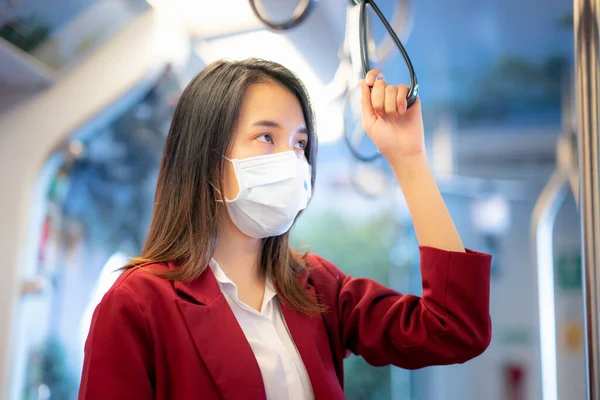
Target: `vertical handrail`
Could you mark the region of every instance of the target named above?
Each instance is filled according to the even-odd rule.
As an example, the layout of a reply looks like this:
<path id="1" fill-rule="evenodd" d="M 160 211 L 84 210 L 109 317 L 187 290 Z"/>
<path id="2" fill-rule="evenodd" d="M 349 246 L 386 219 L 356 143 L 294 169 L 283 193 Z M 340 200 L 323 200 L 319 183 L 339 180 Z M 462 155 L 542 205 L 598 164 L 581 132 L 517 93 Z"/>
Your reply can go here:
<path id="1" fill-rule="evenodd" d="M 582 234 L 582 254 L 584 309 L 587 400 L 600 400 L 600 329 L 599 324 L 600 302 L 599 292 L 600 288 L 600 234 L 599 169 L 598 110 L 599 106 L 598 79 L 600 65 L 598 58 L 600 42 L 598 28 L 599 9 L 600 5 L 598 0 L 574 0 L 575 85 L 576 93 L 578 143 L 580 166 L 580 202 Z"/>
<path id="2" fill-rule="evenodd" d="M 564 172 L 559 166 L 551 176 L 548 182 L 542 191 L 534 208 L 532 219 L 532 252 L 537 274 L 540 343 L 542 396 L 542 400 L 558 400 L 556 334 L 554 273 L 553 250 L 553 228 L 556 215 L 564 199 L 567 185 L 567 177 Z"/>

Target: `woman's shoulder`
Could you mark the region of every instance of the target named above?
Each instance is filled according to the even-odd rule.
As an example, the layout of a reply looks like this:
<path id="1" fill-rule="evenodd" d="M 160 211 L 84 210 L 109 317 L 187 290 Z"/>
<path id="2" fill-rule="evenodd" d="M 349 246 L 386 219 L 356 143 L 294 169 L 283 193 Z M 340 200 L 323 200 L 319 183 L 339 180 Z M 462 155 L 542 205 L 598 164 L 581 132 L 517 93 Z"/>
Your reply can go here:
<path id="1" fill-rule="evenodd" d="M 150 271 L 163 272 L 168 271 L 168 264 L 149 264 L 130 268 L 122 272 L 97 305 L 92 318 L 91 331 L 98 332 L 110 331 L 114 326 L 129 327 L 133 326 L 148 327 L 148 322 L 154 319 L 167 305 L 174 303 L 167 300 L 175 294 L 171 284 L 168 280 L 153 273 Z"/>
<path id="2" fill-rule="evenodd" d="M 150 294 L 153 297 L 161 297 L 160 294 L 167 295 L 173 293 L 173 288 L 171 282 L 157 274 L 170 271 L 169 265 L 165 263 L 150 263 L 132 267 L 122 272 L 110 289 L 108 290 L 107 295 L 117 292 L 127 292 L 133 299 L 147 299 Z"/>
<path id="3" fill-rule="evenodd" d="M 304 260 L 306 269 L 305 276 L 317 289 L 322 288 L 332 288 L 330 289 L 339 288 L 345 280 L 350 278 L 350 276 L 345 275 L 336 265 L 327 259 L 317 254 L 310 253 L 304 256 Z"/>

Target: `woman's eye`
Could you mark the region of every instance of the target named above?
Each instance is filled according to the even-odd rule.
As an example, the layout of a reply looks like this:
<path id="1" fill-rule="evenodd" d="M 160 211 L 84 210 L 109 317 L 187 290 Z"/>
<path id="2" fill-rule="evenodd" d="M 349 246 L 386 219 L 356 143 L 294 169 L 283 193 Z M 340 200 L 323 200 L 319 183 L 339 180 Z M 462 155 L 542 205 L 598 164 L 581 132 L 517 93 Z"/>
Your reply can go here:
<path id="1" fill-rule="evenodd" d="M 272 136 L 269 134 L 263 134 L 258 137 L 257 138 L 258 141 L 266 143 L 273 143 Z"/>
<path id="2" fill-rule="evenodd" d="M 304 140 L 300 140 L 302 141 L 297 142 L 296 147 L 300 149 L 305 149 L 306 147 L 306 141 Z"/>

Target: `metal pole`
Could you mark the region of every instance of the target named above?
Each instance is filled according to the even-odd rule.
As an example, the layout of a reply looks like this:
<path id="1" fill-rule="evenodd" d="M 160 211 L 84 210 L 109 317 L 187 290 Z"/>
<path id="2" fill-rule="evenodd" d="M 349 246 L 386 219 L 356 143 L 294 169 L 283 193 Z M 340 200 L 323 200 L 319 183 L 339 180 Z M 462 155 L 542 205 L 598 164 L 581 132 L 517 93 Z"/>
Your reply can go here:
<path id="1" fill-rule="evenodd" d="M 599 323 L 600 301 L 599 293 L 600 287 L 600 244 L 599 161 L 598 119 L 599 105 L 598 81 L 599 69 L 598 56 L 600 43 L 598 34 L 599 0 L 574 0 L 575 79 L 576 83 L 577 129 L 579 136 L 580 184 L 581 200 L 582 249 L 583 279 L 585 338 L 587 389 L 587 400 L 600 400 L 600 334 Z"/>
<path id="2" fill-rule="evenodd" d="M 553 228 L 556 215 L 564 200 L 566 189 L 567 178 L 563 171 L 558 167 L 542 191 L 534 208 L 532 219 L 532 252 L 536 269 L 536 279 L 538 290 L 538 302 L 539 314 L 542 398 L 544 400 L 558 400 L 557 352 L 556 347 L 556 323 L 553 248 Z"/>

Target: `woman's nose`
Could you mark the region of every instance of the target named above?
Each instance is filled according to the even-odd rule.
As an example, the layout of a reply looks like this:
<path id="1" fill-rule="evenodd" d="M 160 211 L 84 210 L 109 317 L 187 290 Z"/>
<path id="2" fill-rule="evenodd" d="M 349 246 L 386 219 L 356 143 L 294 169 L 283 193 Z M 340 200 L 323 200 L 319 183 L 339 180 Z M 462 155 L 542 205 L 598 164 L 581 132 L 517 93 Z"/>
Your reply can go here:
<path id="1" fill-rule="evenodd" d="M 283 152 L 294 150 L 294 145 L 291 143 L 285 142 L 281 142 L 276 145 L 276 153 Z"/>

